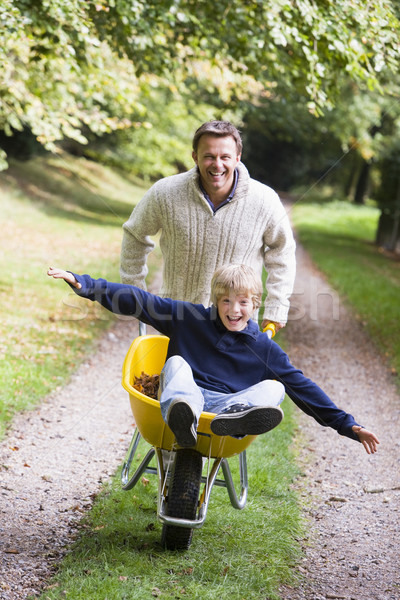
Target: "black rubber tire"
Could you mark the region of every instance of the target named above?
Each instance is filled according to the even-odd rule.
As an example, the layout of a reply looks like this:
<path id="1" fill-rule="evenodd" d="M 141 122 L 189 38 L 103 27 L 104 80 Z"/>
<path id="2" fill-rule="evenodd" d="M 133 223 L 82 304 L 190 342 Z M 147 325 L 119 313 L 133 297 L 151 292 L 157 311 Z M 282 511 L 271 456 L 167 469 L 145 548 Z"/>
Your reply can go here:
<path id="1" fill-rule="evenodd" d="M 169 485 L 166 514 L 169 516 L 187 519 L 194 519 L 196 516 L 201 482 L 202 468 L 202 455 L 197 451 L 190 449 L 177 449 L 171 480 Z M 184 527 L 175 526 L 164 524 L 163 526 L 161 543 L 165 549 L 172 550 L 185 550 L 189 548 L 192 539 L 193 529 Z"/>

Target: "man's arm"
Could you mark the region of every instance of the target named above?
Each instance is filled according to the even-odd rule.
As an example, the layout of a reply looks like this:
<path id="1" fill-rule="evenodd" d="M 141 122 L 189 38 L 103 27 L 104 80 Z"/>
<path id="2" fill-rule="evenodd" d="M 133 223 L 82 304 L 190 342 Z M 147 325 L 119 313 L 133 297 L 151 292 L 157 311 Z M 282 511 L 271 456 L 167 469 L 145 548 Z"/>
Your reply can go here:
<path id="1" fill-rule="evenodd" d="M 146 285 L 145 280 L 148 272 L 147 261 L 148 254 L 154 249 L 155 244 L 149 236 L 156 235 L 161 228 L 161 214 L 156 191 L 156 186 L 152 186 L 135 208 L 133 210 L 129 219 L 123 224 L 123 237 L 121 249 L 120 264 L 120 275 L 122 283 L 134 285 L 142 289 L 146 289 Z"/>
<path id="2" fill-rule="evenodd" d="M 265 301 L 263 319 L 263 328 L 270 322 L 276 323 L 277 330 L 286 324 L 290 303 L 290 297 L 293 291 L 296 269 L 296 261 L 295 254 L 296 246 L 289 220 L 285 210 L 277 195 L 276 202 L 269 222 L 264 234 L 264 265 L 267 272 L 267 279 L 266 284 L 267 296 Z"/>
<path id="3" fill-rule="evenodd" d="M 153 241 L 146 235 L 145 241 L 138 240 L 135 235 L 129 227 L 130 220 L 123 225 L 123 236 L 121 248 L 120 263 L 120 274 L 121 282 L 126 284 L 135 285 L 142 289 L 146 289 L 146 277 L 148 273 L 147 260 L 148 254 L 154 249 L 155 245 Z"/>

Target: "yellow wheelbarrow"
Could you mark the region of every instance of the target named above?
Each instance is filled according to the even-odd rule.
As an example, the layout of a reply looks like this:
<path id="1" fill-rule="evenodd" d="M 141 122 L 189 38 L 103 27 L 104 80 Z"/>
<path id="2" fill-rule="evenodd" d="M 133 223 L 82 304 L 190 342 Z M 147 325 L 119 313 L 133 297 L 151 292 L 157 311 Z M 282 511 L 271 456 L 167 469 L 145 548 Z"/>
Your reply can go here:
<path id="1" fill-rule="evenodd" d="M 136 426 L 129 449 L 122 468 L 121 479 L 123 490 L 131 490 L 145 473 L 158 474 L 158 497 L 157 516 L 163 524 L 162 535 L 162 545 L 168 549 L 186 549 L 190 546 L 193 530 L 201 527 L 205 522 L 211 491 L 214 485 L 226 487 L 233 507 L 242 510 L 246 504 L 248 487 L 246 455 L 246 449 L 257 436 L 246 436 L 240 440 L 229 436 L 217 436 L 211 432 L 210 423 L 216 414 L 203 412 L 200 417 L 197 432 L 197 444 L 192 448 L 179 448 L 173 434 L 162 418 L 159 402 L 145 395 L 133 387 L 134 380 L 144 372 L 149 375 L 160 374 L 166 358 L 169 338 L 161 335 L 144 335 L 136 338 L 131 345 L 124 362 L 122 384 L 129 394 L 131 407 Z M 151 446 L 138 467 L 131 474 L 133 460 L 141 437 Z M 239 456 L 240 491 L 236 491 L 228 461 L 229 457 Z M 157 468 L 149 466 L 150 462 L 155 455 Z M 221 466 L 224 479 L 216 477 Z"/>

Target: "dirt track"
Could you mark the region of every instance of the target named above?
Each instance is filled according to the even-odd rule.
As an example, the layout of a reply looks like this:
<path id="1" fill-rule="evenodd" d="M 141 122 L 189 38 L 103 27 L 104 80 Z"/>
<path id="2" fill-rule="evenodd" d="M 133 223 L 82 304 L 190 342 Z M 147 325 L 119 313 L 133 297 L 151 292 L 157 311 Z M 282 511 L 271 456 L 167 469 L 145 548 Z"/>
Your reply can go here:
<path id="1" fill-rule="evenodd" d="M 378 455 L 368 457 L 361 446 L 317 425 L 313 420 L 299 413 L 300 460 L 307 476 L 299 481 L 299 490 L 306 504 L 309 536 L 304 540 L 305 556 L 299 572 L 305 579 L 298 589 L 282 589 L 283 600 L 324 600 L 328 599 L 363 600 L 400 600 L 400 556 L 400 477 L 398 424 L 400 411 L 400 401 L 387 370 L 359 326 L 351 320 L 343 304 L 315 270 L 299 247 L 298 254 L 298 282 L 293 302 L 292 318 L 287 329 L 290 341 L 291 360 L 325 389 L 337 403 L 350 412 L 364 425 L 373 429 L 382 441 Z M 97 356 L 90 357 L 66 387 L 47 399 L 37 410 L 17 418 L 9 437 L 0 445 L 0 552 L 0 600 L 23 600 L 40 589 L 51 573 L 53 565 L 60 560 L 82 514 L 91 506 L 93 495 L 121 461 L 130 438 L 132 420 L 126 394 L 120 384 L 121 365 L 136 328 L 122 321 L 102 339 Z"/>
<path id="2" fill-rule="evenodd" d="M 338 405 L 354 415 L 357 421 L 376 433 L 381 443 L 377 454 L 368 456 L 360 444 L 337 435 L 334 431 L 321 428 L 316 422 L 299 411 L 300 460 L 306 475 L 299 483 L 299 490 L 305 502 L 309 535 L 304 541 L 305 557 L 299 573 L 304 579 L 299 589 L 282 589 L 282 598 L 286 600 L 319 600 L 332 599 L 355 600 L 400 600 L 400 442 L 399 433 L 400 397 L 394 385 L 392 376 L 361 327 L 352 319 L 343 303 L 315 269 L 308 257 L 300 247 L 297 254 L 298 267 L 295 294 L 292 301 L 291 319 L 287 328 L 292 362 L 318 383 Z"/>

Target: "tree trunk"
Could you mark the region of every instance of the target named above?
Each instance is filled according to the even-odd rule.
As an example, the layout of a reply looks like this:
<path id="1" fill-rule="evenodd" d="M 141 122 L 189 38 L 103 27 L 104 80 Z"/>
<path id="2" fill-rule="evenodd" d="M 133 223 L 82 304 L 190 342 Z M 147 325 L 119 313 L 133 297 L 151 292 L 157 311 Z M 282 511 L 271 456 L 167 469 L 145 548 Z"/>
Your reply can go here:
<path id="1" fill-rule="evenodd" d="M 391 211 L 383 209 L 379 219 L 376 237 L 376 244 L 383 247 L 387 250 L 400 253 L 400 177 L 398 182 L 396 202 L 395 203 L 394 210 Z"/>
<path id="2" fill-rule="evenodd" d="M 369 186 L 369 180 L 370 164 L 362 158 L 362 163 L 355 191 L 354 198 L 354 203 L 360 205 L 364 204 L 367 197 Z"/>
<path id="3" fill-rule="evenodd" d="M 354 200 L 354 192 L 359 176 L 358 177 L 359 171 L 359 155 L 353 150 L 349 156 L 350 167 L 348 176 L 344 186 L 344 196 L 350 200 Z"/>
<path id="4" fill-rule="evenodd" d="M 376 244 L 390 251 L 394 251 L 396 246 L 396 238 L 397 236 L 397 246 L 400 242 L 398 235 L 396 236 L 396 223 L 394 218 L 392 215 L 382 212 L 379 219 L 377 231 L 376 236 Z"/>

